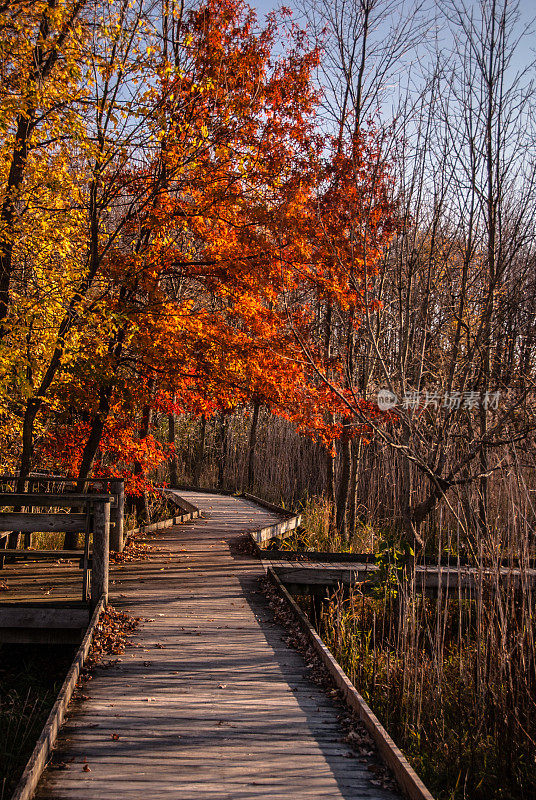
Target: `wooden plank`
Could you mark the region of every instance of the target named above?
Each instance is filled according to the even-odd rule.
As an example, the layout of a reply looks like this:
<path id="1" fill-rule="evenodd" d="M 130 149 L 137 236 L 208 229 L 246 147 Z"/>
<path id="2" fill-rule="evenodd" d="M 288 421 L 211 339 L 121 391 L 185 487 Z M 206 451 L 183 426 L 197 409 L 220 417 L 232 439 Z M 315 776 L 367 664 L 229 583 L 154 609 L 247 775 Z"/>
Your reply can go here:
<path id="1" fill-rule="evenodd" d="M 274 504 L 247 492 L 243 492 L 239 495 L 250 501 L 281 515 L 291 517 L 296 517 L 300 516 L 293 511 Z"/>
<path id="2" fill-rule="evenodd" d="M 51 711 L 41 734 L 18 784 L 10 800 L 31 800 L 56 742 L 57 736 L 65 716 L 66 710 L 78 681 L 81 670 L 87 658 L 97 623 L 101 612 L 105 606 L 105 602 L 103 598 L 97 605 L 92 615 L 89 625 L 60 691 L 57 699 Z"/>
<path id="3" fill-rule="evenodd" d="M 350 586 L 356 583 L 373 579 L 378 568 L 374 565 L 357 565 L 351 566 L 338 564 L 310 565 L 289 563 L 267 560 L 262 557 L 284 583 L 305 586 L 325 586 L 334 587 L 340 584 Z M 523 585 L 520 573 L 515 570 L 501 570 L 498 574 L 494 571 L 478 570 L 465 567 L 458 570 L 454 568 L 444 569 L 418 567 L 415 576 L 417 591 L 437 591 L 441 585 L 444 590 L 461 588 L 465 590 L 474 589 L 481 581 L 488 586 L 496 582 L 503 584 L 507 582 L 513 586 Z M 523 576 L 531 584 L 536 583 L 536 572 L 532 569 Z"/>
<path id="4" fill-rule="evenodd" d="M 376 560 L 376 553 L 356 553 L 315 551 L 302 549 L 298 550 L 279 550 L 267 549 L 261 552 L 261 556 L 274 560 L 285 560 L 303 562 L 315 562 L 330 563 L 334 562 L 369 563 L 374 564 Z M 433 570 L 437 570 L 438 566 L 443 569 L 462 568 L 476 569 L 475 564 L 466 557 L 444 557 L 439 560 L 439 566 L 436 558 L 421 560 L 419 569 L 427 568 Z M 499 561 L 499 568 L 510 570 L 519 569 L 519 559 L 510 559 L 504 558 Z M 536 559 L 526 559 L 526 567 L 531 569 L 536 568 Z M 496 565 L 486 564 L 484 561 L 484 569 L 496 569 Z"/>
<path id="5" fill-rule="evenodd" d="M 180 493 L 175 490 L 169 489 L 164 489 L 163 492 L 164 496 L 168 497 L 180 508 L 187 513 L 192 513 L 199 510 L 195 506 L 180 496 Z"/>
<path id="6" fill-rule="evenodd" d="M 259 543 L 265 542 L 276 537 L 283 537 L 290 534 L 293 530 L 301 524 L 301 517 L 297 516 L 263 528 L 252 533 L 253 538 Z"/>
<path id="7" fill-rule="evenodd" d="M 19 531 L 23 533 L 30 532 L 84 532 L 86 523 L 86 514 L 57 514 L 12 512 L 10 513 L 0 513 L 0 530 L 5 531 Z"/>
<path id="8" fill-rule="evenodd" d="M 16 606 L 9 606 L 5 604 L 0 604 L 0 628 L 62 628 L 77 629 L 84 628 L 88 625 L 90 616 L 89 609 L 42 607 L 26 607 L 20 604 Z"/>
<path id="9" fill-rule="evenodd" d="M 32 485 L 38 483 L 59 484 L 70 485 L 75 487 L 81 483 L 85 486 L 108 485 L 113 481 L 120 480 L 115 478 L 91 478 L 80 481 L 73 476 L 67 476 L 39 474 L 32 473 L 23 480 L 28 485 Z M 0 475 L 0 483 L 16 483 L 20 480 L 18 476 L 6 475 Z"/>
<path id="10" fill-rule="evenodd" d="M 276 561 L 272 568 L 276 571 L 279 578 L 285 583 L 308 585 L 319 585 L 335 587 L 339 584 L 349 585 L 369 579 L 375 575 L 370 570 L 354 568 L 345 568 L 341 567 L 333 568 L 318 567 L 312 568 L 290 566 L 290 567 L 281 566 Z"/>
<path id="11" fill-rule="evenodd" d="M 76 507 L 85 506 L 89 504 L 111 500 L 111 495 L 107 494 L 98 494 L 42 493 L 0 493 L 0 506 L 13 506 L 18 505 L 26 507 L 30 506 L 53 507 L 67 507 L 71 508 Z"/>
<path id="12" fill-rule="evenodd" d="M 375 563 L 376 555 L 372 553 L 336 553 L 317 551 L 298 550 L 294 551 L 286 549 L 284 550 L 269 550 L 267 549 L 262 552 L 262 557 L 266 557 L 270 560 L 281 560 L 297 562 L 344 563 L 348 562 L 354 564 Z"/>
<path id="13" fill-rule="evenodd" d="M 49 550 L 19 549 L 7 548 L 2 550 L 2 555 L 11 556 L 17 558 L 22 558 L 26 560 L 47 560 L 51 559 L 58 560 L 62 559 L 73 560 L 83 558 L 84 550 Z"/>
<path id="14" fill-rule="evenodd" d="M 153 532 L 170 528 L 200 517 L 200 512 L 196 510 L 192 512 L 184 514 L 158 522 L 139 526 L 139 527 L 130 530 L 125 534 L 126 538 L 130 535 Z"/>

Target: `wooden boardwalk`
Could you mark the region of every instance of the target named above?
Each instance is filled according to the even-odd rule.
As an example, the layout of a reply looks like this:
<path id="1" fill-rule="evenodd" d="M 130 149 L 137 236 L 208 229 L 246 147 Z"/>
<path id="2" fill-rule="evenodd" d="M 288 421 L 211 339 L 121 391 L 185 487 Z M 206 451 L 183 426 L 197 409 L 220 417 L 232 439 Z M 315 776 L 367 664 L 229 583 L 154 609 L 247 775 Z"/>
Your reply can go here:
<path id="1" fill-rule="evenodd" d="M 307 562 L 305 554 L 302 560 L 286 559 L 280 553 L 277 559 L 273 559 L 268 549 L 261 559 L 266 567 L 270 567 L 286 585 L 301 587 L 316 586 L 333 588 L 342 585 L 349 586 L 366 581 L 373 581 L 379 569 L 374 563 L 361 563 L 357 560 L 351 564 L 347 558 L 343 561 L 332 560 L 324 562 L 316 561 Z M 527 569 L 522 572 L 518 568 L 479 569 L 463 566 L 445 566 L 439 567 L 430 565 L 425 567 L 417 566 L 415 572 L 415 583 L 418 591 L 428 591 L 437 593 L 439 586 L 444 590 L 453 590 L 474 591 L 480 584 L 523 586 L 527 583 L 533 586 L 536 582 L 536 569 Z"/>
<path id="2" fill-rule="evenodd" d="M 326 694 L 308 679 L 303 658 L 284 644 L 285 632 L 272 621 L 272 614 L 257 586 L 263 571 L 260 562 L 229 549 L 234 539 L 248 531 L 277 522 L 277 516 L 246 500 L 204 493 L 183 493 L 183 497 L 201 507 L 205 518 L 163 531 L 158 538 L 159 550 L 149 561 L 130 563 L 115 568 L 110 589 L 113 604 L 145 618 L 132 644 L 115 667 L 100 668 L 85 690 L 90 697 L 74 703 L 58 741 L 55 763 L 65 767 L 46 769 L 35 796 L 41 800 L 117 800 L 221 800 L 335 798 L 358 800 L 393 800 L 394 794 L 373 784 L 372 760 L 350 757 L 337 716 L 342 712 L 328 700 Z"/>

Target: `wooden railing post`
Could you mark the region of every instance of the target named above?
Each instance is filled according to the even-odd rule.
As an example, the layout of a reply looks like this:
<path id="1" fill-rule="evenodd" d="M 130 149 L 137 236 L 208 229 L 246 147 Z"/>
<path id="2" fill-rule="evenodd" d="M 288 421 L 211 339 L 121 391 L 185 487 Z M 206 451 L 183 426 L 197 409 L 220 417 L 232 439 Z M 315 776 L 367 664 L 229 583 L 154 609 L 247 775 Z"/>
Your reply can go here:
<path id="1" fill-rule="evenodd" d="M 110 550 L 118 552 L 122 552 L 124 545 L 123 533 L 124 533 L 124 479 L 116 479 L 110 482 L 110 489 L 116 500 L 116 505 L 110 509 L 110 521 L 111 525 L 110 536 Z"/>
<path id="2" fill-rule="evenodd" d="M 110 517 L 110 500 L 100 500 L 93 503 L 92 513 L 93 519 L 93 545 L 91 579 L 91 608 L 95 608 L 103 596 L 106 604 L 108 597 L 109 557 Z"/>

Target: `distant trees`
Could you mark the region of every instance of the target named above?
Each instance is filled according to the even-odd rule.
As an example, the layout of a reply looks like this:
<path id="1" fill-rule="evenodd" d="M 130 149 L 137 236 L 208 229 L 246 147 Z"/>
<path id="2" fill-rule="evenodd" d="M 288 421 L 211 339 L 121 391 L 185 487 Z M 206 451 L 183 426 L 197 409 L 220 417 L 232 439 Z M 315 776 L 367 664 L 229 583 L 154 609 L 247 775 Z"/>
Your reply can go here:
<path id="1" fill-rule="evenodd" d="M 327 24 L 327 55 L 319 76 L 328 89 L 324 106 L 328 123 L 336 131 L 361 129 L 367 114 L 386 115 L 389 93 L 385 78 L 392 80 L 390 96 L 399 106 L 374 140 L 382 145 L 381 164 L 391 157 L 397 173 L 392 195 L 399 202 L 401 226 L 380 267 L 367 273 L 364 319 L 356 333 L 344 378 L 325 368 L 322 378 L 331 389 L 354 387 L 349 410 L 340 421 L 366 424 L 373 442 L 367 453 L 391 451 L 397 465 L 398 520 L 409 538 L 423 543 L 422 525 L 441 501 L 462 503 L 465 529 L 486 531 L 490 524 L 489 481 L 504 462 L 510 444 L 530 443 L 535 424 L 531 404 L 534 377 L 532 313 L 533 306 L 535 141 L 533 75 L 516 61 L 522 31 L 517 2 L 489 0 L 478 5 L 453 1 L 436 3 L 435 17 L 426 17 L 422 5 L 396 6 L 405 16 L 394 24 L 395 8 L 388 2 L 362 0 L 352 3 L 333 3 L 329 9 L 312 2 L 303 5 L 316 24 Z M 337 528 L 341 530 L 353 494 L 363 448 L 350 446 L 341 438 L 333 500 L 337 508 Z M 383 386 L 399 398 L 389 423 L 360 410 L 363 398 L 373 399 Z M 324 317 L 327 328 L 344 329 L 343 311 L 333 302 Z M 329 336 L 331 359 L 346 352 L 347 338 Z M 392 474 L 393 461 L 376 461 L 377 475 Z M 406 86 L 394 76 L 411 63 Z M 435 26 L 435 41 L 423 36 Z"/>

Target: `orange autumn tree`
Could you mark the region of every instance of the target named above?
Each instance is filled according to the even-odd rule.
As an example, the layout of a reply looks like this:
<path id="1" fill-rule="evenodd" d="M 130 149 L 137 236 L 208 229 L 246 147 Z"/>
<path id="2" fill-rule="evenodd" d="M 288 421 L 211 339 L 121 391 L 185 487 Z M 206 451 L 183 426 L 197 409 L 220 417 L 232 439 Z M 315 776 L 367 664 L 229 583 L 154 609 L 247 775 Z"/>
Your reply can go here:
<path id="1" fill-rule="evenodd" d="M 39 396 L 39 427 L 24 467 L 33 463 L 76 472 L 82 480 L 92 471 L 127 474 L 133 492 L 143 490 L 143 476 L 169 454 L 150 433 L 152 412 L 185 411 L 207 415 L 256 402 L 291 420 L 301 430 L 318 435 L 328 444 L 342 432 L 340 418 L 358 395 L 344 381 L 343 359 L 330 362 L 330 376 L 337 374 L 337 382 L 327 385 L 322 371 L 326 361 L 321 319 L 328 304 L 351 316 L 354 331 L 367 299 L 367 272 L 376 268 L 379 253 L 392 234 L 394 211 L 388 200 L 388 176 L 370 158 L 372 140 L 357 139 L 330 156 L 328 141 L 317 133 L 315 114 L 317 99 L 311 79 L 319 54 L 295 28 L 289 33 L 285 55 L 273 57 L 279 31 L 275 15 L 260 32 L 252 11 L 245 4 L 230 2 L 208 2 L 178 16 L 170 12 L 152 26 L 152 36 L 129 62 L 129 71 L 109 60 L 107 49 L 99 59 L 102 89 L 97 107 L 97 130 L 103 133 L 89 151 L 93 166 L 85 195 L 91 277 L 62 337 L 52 379 Z M 149 70 L 137 105 L 123 101 L 136 74 Z M 359 401 L 360 412 L 374 411 Z M 118 75 L 129 72 L 123 86 Z"/>
<path id="2" fill-rule="evenodd" d="M 129 402 L 130 384 L 135 380 L 139 403 L 151 402 L 151 391 L 146 398 L 139 385 L 165 386 L 170 394 L 184 394 L 183 386 L 216 409 L 246 402 L 253 392 L 262 397 L 276 390 L 296 367 L 287 358 L 277 367 L 277 351 L 285 337 L 274 306 L 277 295 L 281 230 L 292 240 L 291 223 L 297 227 L 297 214 L 315 183 L 314 154 L 320 145 L 313 132 L 314 93 L 309 77 L 318 53 L 306 50 L 297 35 L 286 57 L 269 66 L 277 28 L 274 17 L 263 32 L 256 32 L 254 15 L 247 7 L 232 3 L 208 3 L 175 23 L 173 47 L 165 40 L 159 43 L 159 81 L 144 99 L 153 111 L 149 119 L 152 144 L 144 152 L 144 158 L 113 172 L 113 197 L 114 226 L 121 208 L 129 208 L 130 216 L 121 223 L 121 233 L 102 259 L 103 301 L 93 304 L 93 318 L 84 321 L 83 345 L 57 380 L 58 409 L 54 416 L 56 426 L 62 424 L 62 413 L 72 428 L 74 406 L 81 412 L 79 427 L 88 433 L 81 459 L 69 454 L 69 464 L 79 464 L 80 479 L 88 474 L 114 407 Z M 50 440 L 55 439 L 54 459 L 57 464 L 59 436 L 43 437 L 42 456 L 52 455 Z M 140 198 L 138 214 L 132 214 L 132 198 Z M 70 436 L 71 444 L 84 438 Z M 85 355 L 93 349 L 91 361 Z"/>

